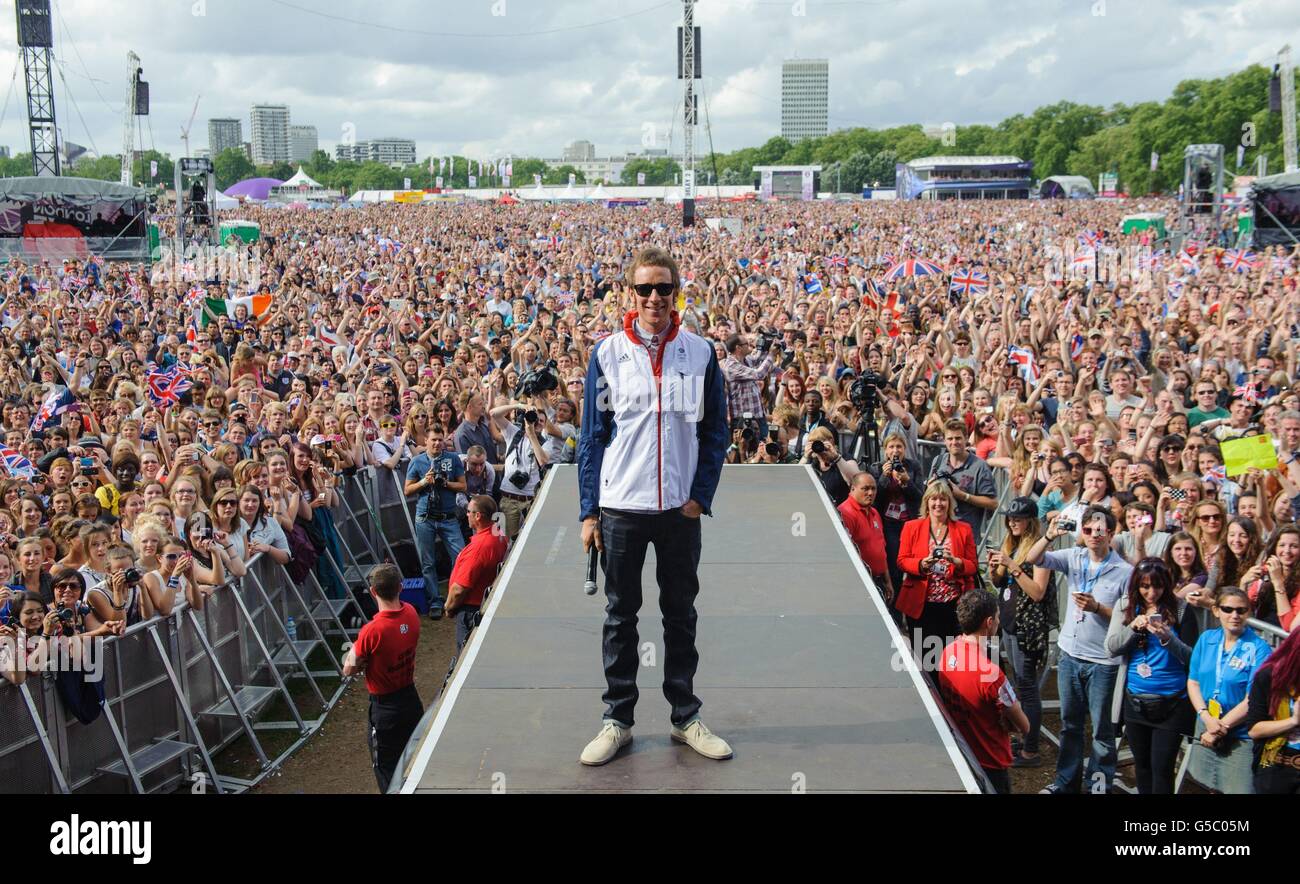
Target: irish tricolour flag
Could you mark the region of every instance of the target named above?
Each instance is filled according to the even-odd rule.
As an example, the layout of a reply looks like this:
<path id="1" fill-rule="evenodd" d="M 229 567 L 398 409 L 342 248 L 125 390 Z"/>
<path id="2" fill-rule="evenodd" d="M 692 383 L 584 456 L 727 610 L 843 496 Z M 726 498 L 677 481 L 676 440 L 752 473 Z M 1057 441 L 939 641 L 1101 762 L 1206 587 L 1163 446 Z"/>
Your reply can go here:
<path id="1" fill-rule="evenodd" d="M 228 299 L 206 298 L 203 303 L 201 324 L 205 327 L 224 315 L 233 319 L 237 316 L 239 307 L 245 307 L 247 319 L 255 321 L 259 324 L 266 320 L 272 300 L 272 295 L 255 295 Z"/>

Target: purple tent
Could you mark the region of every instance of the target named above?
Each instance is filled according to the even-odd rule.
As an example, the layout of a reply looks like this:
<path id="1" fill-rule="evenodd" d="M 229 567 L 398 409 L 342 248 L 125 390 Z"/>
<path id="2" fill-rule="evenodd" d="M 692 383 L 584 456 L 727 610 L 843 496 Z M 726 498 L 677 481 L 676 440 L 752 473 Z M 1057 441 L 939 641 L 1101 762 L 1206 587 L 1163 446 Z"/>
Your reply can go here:
<path id="1" fill-rule="evenodd" d="M 271 188 L 281 185 L 282 181 L 270 178 L 252 178 L 237 183 L 225 191 L 225 195 L 234 198 L 245 198 L 258 201 L 266 201 L 269 197 Z"/>

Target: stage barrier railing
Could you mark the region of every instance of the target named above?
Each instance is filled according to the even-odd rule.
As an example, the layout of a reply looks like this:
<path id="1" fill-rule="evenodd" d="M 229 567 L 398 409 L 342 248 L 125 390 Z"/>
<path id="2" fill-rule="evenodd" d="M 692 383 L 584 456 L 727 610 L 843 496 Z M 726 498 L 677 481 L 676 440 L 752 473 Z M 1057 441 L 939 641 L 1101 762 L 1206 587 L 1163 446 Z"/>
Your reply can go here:
<path id="1" fill-rule="evenodd" d="M 77 719 L 60 696 L 53 672 L 32 672 L 20 686 L 0 680 L 0 792 L 21 794 L 155 792 L 183 789 L 221 793 L 244 791 L 280 767 L 322 724 L 352 680 L 342 675 L 343 654 L 365 614 L 350 596 L 363 591 L 369 570 L 381 562 L 399 562 L 393 547 L 414 542 L 413 503 L 401 494 L 401 474 L 384 468 L 371 467 L 341 477 L 339 503 L 331 511 L 340 542 L 341 562 L 326 549 L 301 583 L 294 583 L 285 567 L 264 553 L 250 560 L 245 577 L 228 579 L 195 611 L 182 598 L 168 617 L 156 616 L 93 645 L 105 693 L 99 716 L 86 725 Z M 251 780 L 221 773 L 216 756 L 242 736 L 246 738 L 259 768 Z M 290 734 L 289 744 L 275 752 L 265 735 L 278 730 Z M 343 599 L 329 589 L 334 576 L 349 593 Z"/>

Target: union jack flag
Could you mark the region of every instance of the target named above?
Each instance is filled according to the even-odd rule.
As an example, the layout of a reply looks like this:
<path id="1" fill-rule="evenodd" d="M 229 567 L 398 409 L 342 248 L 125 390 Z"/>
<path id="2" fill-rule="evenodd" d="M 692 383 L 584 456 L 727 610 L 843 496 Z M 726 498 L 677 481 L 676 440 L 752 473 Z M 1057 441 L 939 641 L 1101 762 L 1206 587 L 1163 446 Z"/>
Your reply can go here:
<path id="1" fill-rule="evenodd" d="M 1071 360 L 1077 360 L 1085 349 L 1085 340 L 1083 334 L 1077 334 L 1073 336 L 1071 344 Z"/>
<path id="2" fill-rule="evenodd" d="M 1145 250 L 1137 256 L 1137 265 L 1139 270 L 1150 271 L 1154 272 L 1159 271 L 1163 263 L 1163 258 L 1162 254 Z"/>
<path id="3" fill-rule="evenodd" d="M 1094 251 L 1090 249 L 1083 249 L 1073 259 L 1071 265 L 1071 271 L 1087 270 L 1094 267 L 1096 262 L 1096 255 Z"/>
<path id="4" fill-rule="evenodd" d="M 1185 248 L 1177 254 L 1177 259 L 1179 263 L 1185 271 L 1194 274 L 1198 272 L 1198 266 L 1199 262 L 1194 253 Z"/>
<path id="5" fill-rule="evenodd" d="M 1219 465 L 1212 468 L 1206 474 L 1202 476 L 1202 481 L 1215 484 L 1221 484 L 1227 481 L 1226 465 Z"/>
<path id="6" fill-rule="evenodd" d="M 161 369 L 154 363 L 150 363 L 147 378 L 149 396 L 157 408 L 164 409 L 179 403 L 180 395 L 192 388 L 192 382 L 186 373 L 182 373 L 179 363 L 167 369 Z"/>
<path id="7" fill-rule="evenodd" d="M 1078 237 L 1080 244 L 1090 248 L 1097 248 L 1101 243 L 1101 235 L 1096 231 L 1083 231 Z"/>
<path id="8" fill-rule="evenodd" d="M 1259 403 L 1259 392 L 1255 385 L 1251 384 L 1243 384 L 1236 387 L 1233 395 L 1240 398 L 1248 404 L 1253 405 Z"/>
<path id="9" fill-rule="evenodd" d="M 1223 256 L 1224 263 L 1234 272 L 1244 272 L 1253 268 L 1257 257 L 1256 254 L 1246 249 L 1235 249 L 1226 251 Z"/>
<path id="10" fill-rule="evenodd" d="M 42 430 L 51 419 L 76 408 L 76 398 L 65 386 L 56 386 L 45 399 L 31 425 L 31 430 Z"/>
<path id="11" fill-rule="evenodd" d="M 988 289 L 988 275 L 982 272 L 960 268 L 953 273 L 950 285 L 950 291 L 966 297 L 985 293 Z"/>
<path id="12" fill-rule="evenodd" d="M 32 479 L 36 472 L 31 462 L 19 452 L 6 446 L 0 446 L 0 453 L 3 457 L 4 465 L 9 474 L 17 478 Z"/>
<path id="13" fill-rule="evenodd" d="M 830 257 L 828 262 L 830 266 L 835 267 L 847 268 L 848 260 L 846 256 L 839 255 L 841 256 L 834 256 Z"/>

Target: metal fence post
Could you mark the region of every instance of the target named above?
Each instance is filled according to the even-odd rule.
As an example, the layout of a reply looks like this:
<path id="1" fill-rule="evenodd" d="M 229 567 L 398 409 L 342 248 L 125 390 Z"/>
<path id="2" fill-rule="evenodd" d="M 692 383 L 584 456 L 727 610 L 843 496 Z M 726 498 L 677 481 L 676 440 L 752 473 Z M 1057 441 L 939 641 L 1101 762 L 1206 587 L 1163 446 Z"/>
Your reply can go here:
<path id="1" fill-rule="evenodd" d="M 168 655 L 167 647 L 157 632 L 157 624 L 150 624 L 148 630 L 173 689 L 177 696 L 183 717 L 193 737 L 208 774 L 220 795 L 224 793 L 219 781 L 215 766 L 199 728 L 187 701 L 180 681 Z"/>
<path id="2" fill-rule="evenodd" d="M 291 714 L 297 722 L 300 732 L 306 733 L 307 726 L 298 710 L 273 658 L 258 629 L 239 591 L 232 591 L 232 595 L 241 614 L 248 625 L 253 639 L 261 653 L 275 682 L 284 698 Z M 284 631 L 286 641 L 288 641 L 288 632 L 283 621 L 276 617 L 267 598 L 268 613 Z M 305 667 L 290 640 L 292 650 L 299 663 Z M 313 680 L 312 687 L 319 698 L 320 693 Z"/>
<path id="3" fill-rule="evenodd" d="M 250 720 L 238 703 L 237 695 L 225 672 L 220 665 L 215 652 L 193 609 L 189 608 L 186 612 L 212 666 L 215 674 L 231 705 L 232 709 L 239 719 L 242 727 L 256 754 L 263 769 L 270 767 L 270 762 L 256 736 Z"/>
<path id="4" fill-rule="evenodd" d="M 50 768 L 50 773 L 54 780 L 56 788 L 63 794 L 69 794 L 69 789 L 60 764 L 57 758 L 45 727 L 38 712 L 26 682 L 17 686 L 27 709 Z"/>

